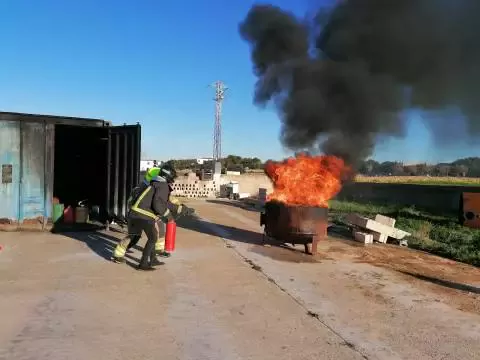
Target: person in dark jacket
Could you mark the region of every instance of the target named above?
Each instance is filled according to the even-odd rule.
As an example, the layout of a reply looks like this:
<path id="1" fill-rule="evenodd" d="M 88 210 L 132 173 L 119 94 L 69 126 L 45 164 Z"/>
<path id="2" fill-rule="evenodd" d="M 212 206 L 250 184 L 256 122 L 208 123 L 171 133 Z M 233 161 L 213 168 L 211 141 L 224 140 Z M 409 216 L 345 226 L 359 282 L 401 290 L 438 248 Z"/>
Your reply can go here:
<path id="1" fill-rule="evenodd" d="M 158 227 L 159 237 L 156 242 L 155 247 L 155 251 L 158 256 L 164 258 L 168 258 L 172 255 L 165 250 L 165 227 L 163 222 L 159 220 L 160 221 L 156 222 Z M 170 177 L 168 181 L 170 193 L 169 202 L 175 205 L 179 206 L 183 205 L 177 197 L 171 195 L 173 191 L 173 187 L 172 185 L 174 179 Z M 141 237 L 140 235 L 134 235 L 127 237 L 130 239 L 128 244 L 126 248 L 127 253 L 137 244 Z M 151 180 L 147 173 L 146 177 L 144 181 L 148 184 Z M 132 198 L 135 197 L 135 192 L 138 191 L 137 188 L 132 191 Z M 185 211 L 179 211 L 182 213 Z"/>
<path id="2" fill-rule="evenodd" d="M 118 263 L 122 263 L 125 262 L 124 255 L 128 252 L 136 245 L 141 238 L 141 234 L 129 232 L 127 236 L 119 242 L 119 243 L 116 247 L 112 260 Z M 159 173 L 159 169 L 154 169 L 150 171 L 152 169 L 147 169 L 144 180 L 132 190 L 131 194 L 127 201 L 127 213 L 129 213 L 131 208 L 134 203 L 145 189 L 145 185 L 148 186 L 152 180 L 152 175 L 157 172 Z M 131 230 L 131 226 L 127 229 Z M 127 222 L 128 224 L 128 217 Z"/>
<path id="3" fill-rule="evenodd" d="M 183 205 L 172 204 L 169 200 L 170 190 L 169 183 L 173 182 L 176 175 L 174 168 L 169 166 L 162 166 L 162 168 L 153 168 L 148 170 L 145 180 L 132 193 L 132 197 L 130 202 L 131 206 L 128 216 L 128 232 L 129 236 L 118 244 L 113 255 L 114 262 L 124 262 L 124 258 L 126 250 L 134 245 L 139 239 L 143 231 L 147 236 L 147 241 L 138 268 L 140 270 L 154 270 L 153 266 L 161 264 L 158 260 L 155 253 L 155 244 L 159 238 L 164 236 L 164 229 L 163 224 L 157 225 L 157 222 L 165 223 L 181 215 L 193 212 Z"/>

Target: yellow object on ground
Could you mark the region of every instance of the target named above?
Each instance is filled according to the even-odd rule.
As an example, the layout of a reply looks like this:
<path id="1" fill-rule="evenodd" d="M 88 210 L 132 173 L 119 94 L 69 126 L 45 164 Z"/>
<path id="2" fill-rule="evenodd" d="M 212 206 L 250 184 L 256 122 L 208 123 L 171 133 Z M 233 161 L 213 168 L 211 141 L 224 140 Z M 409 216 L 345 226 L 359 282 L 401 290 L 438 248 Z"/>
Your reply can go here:
<path id="1" fill-rule="evenodd" d="M 128 236 L 127 236 L 119 242 L 116 247 L 114 251 L 113 256 L 117 258 L 122 258 L 125 256 L 127 247 L 130 241 L 130 237 Z"/>

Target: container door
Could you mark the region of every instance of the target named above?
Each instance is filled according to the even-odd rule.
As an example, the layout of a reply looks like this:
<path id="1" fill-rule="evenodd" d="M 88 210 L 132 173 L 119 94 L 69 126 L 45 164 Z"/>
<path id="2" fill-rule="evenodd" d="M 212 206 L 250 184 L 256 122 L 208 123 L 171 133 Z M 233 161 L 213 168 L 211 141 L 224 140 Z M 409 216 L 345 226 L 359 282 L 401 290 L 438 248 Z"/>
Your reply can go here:
<path id="1" fill-rule="evenodd" d="M 468 193 L 466 192 L 462 194 L 463 225 L 472 228 L 476 228 L 480 229 L 480 193 Z"/>
<path id="2" fill-rule="evenodd" d="M 18 222 L 19 216 L 20 160 L 20 135 L 19 122 L 13 121 L 0 121 L 0 170 L 1 174 L 0 193 L 0 229 L 6 229 L 16 227 Z"/>
<path id="3" fill-rule="evenodd" d="M 19 219 L 21 224 L 27 227 L 36 227 L 43 228 L 44 222 L 48 216 L 47 212 L 46 185 L 46 143 L 45 124 L 42 122 L 20 122 L 20 144 L 21 159 L 20 182 L 20 214 Z"/>
<path id="4" fill-rule="evenodd" d="M 141 146 L 141 125 L 132 125 L 118 126 L 109 128 L 109 139 L 108 160 L 109 166 L 107 180 L 107 207 L 110 220 L 114 220 L 125 221 L 127 213 L 127 201 L 131 191 L 138 183 L 139 179 Z"/>

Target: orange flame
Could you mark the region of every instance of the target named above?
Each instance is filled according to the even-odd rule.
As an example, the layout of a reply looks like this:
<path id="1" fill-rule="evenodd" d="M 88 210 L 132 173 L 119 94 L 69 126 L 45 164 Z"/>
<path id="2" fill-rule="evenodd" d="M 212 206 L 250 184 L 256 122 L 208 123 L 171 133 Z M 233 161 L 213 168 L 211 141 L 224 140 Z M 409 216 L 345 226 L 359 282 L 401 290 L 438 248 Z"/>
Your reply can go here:
<path id="1" fill-rule="evenodd" d="M 274 192 L 268 195 L 267 201 L 275 200 L 290 205 L 298 205 L 320 207 L 328 207 L 328 201 L 336 195 L 341 189 L 343 180 L 350 172 L 350 168 L 345 164 L 343 160 L 334 156 L 310 156 L 305 154 L 301 154 L 294 158 L 288 158 L 282 162 L 268 161 L 265 166 L 265 172 L 274 184 Z"/>

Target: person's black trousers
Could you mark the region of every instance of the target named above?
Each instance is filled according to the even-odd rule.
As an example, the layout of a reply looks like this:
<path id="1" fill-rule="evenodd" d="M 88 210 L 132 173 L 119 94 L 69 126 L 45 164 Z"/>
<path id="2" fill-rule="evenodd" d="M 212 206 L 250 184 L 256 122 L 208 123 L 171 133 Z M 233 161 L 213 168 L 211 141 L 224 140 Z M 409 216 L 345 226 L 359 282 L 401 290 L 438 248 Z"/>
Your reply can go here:
<path id="1" fill-rule="evenodd" d="M 156 257 L 155 252 L 155 244 L 158 238 L 158 228 L 154 220 L 148 220 L 133 218 L 129 220 L 128 229 L 128 233 L 131 234 L 131 238 L 130 242 L 127 247 L 128 249 L 134 246 L 139 240 L 141 236 L 142 231 L 146 233 L 147 239 L 146 246 L 145 244 L 140 262 L 140 266 L 149 266 Z"/>
<path id="2" fill-rule="evenodd" d="M 129 220 L 129 224 L 128 231 L 130 237 L 130 241 L 126 249 L 129 250 L 138 244 L 138 243 L 141 238 L 141 231 L 140 233 L 133 231 L 132 226 L 131 228 L 130 221 L 132 220 Z M 157 224 L 156 222 L 158 234 L 158 238 L 157 242 L 162 240 L 163 238 L 163 247 L 164 245 L 165 229 L 165 225 L 159 221 Z"/>

